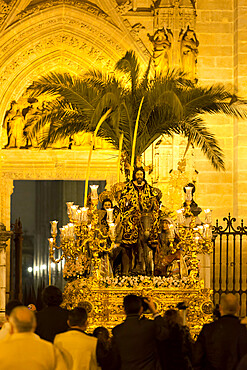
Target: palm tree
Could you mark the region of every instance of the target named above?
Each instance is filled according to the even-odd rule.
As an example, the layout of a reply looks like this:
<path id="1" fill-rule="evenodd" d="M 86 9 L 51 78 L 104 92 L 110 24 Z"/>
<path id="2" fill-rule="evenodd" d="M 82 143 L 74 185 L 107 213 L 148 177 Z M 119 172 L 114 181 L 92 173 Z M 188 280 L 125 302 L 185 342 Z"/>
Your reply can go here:
<path id="1" fill-rule="evenodd" d="M 116 63 L 115 74 L 106 75 L 98 71 L 90 71 L 81 77 L 73 76 L 67 73 L 51 73 L 39 79 L 28 89 L 35 98 L 41 94 L 53 95 L 54 99 L 46 105 L 46 110 L 30 123 L 30 135 L 35 135 L 42 127 L 46 127 L 41 142 L 41 147 L 46 147 L 57 140 L 66 138 L 82 131 L 93 132 L 97 129 L 97 135 L 102 137 L 112 144 L 118 150 L 123 136 L 123 150 L 129 163 L 131 158 L 139 156 L 156 140 L 162 135 L 172 135 L 176 133 L 187 137 L 188 141 L 187 149 L 192 144 L 198 146 L 208 158 L 216 170 L 224 169 L 223 154 L 215 137 L 208 129 L 204 119 L 206 113 L 215 114 L 222 113 L 239 118 L 247 118 L 246 102 L 233 95 L 228 89 L 221 84 L 205 87 L 200 86 L 186 79 L 186 76 L 177 71 L 169 71 L 167 76 L 153 79 L 149 78 L 150 63 L 145 73 L 141 76 L 139 63 L 134 52 L 129 51 Z"/>

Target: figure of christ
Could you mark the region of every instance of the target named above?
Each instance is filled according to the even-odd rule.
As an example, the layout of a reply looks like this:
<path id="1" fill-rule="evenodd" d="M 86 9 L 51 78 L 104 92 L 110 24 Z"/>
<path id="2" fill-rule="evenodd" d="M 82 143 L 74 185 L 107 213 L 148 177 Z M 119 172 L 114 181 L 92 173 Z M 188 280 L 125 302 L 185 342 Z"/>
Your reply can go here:
<path id="1" fill-rule="evenodd" d="M 156 247 L 158 243 L 159 219 L 159 201 L 157 189 L 156 189 L 149 185 L 145 179 L 145 170 L 141 167 L 136 167 L 133 173 L 133 179 L 127 183 L 121 194 L 119 201 L 120 217 L 120 223 L 122 230 L 121 246 L 122 252 L 122 275 L 135 274 L 141 273 L 144 274 L 152 274 L 154 267 L 154 255 Z"/>

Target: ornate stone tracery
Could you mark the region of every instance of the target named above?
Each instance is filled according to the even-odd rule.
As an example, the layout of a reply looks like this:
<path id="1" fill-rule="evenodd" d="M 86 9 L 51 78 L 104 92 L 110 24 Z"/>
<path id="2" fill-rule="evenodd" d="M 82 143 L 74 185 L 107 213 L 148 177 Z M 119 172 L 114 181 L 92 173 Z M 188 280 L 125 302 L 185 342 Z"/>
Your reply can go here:
<path id="1" fill-rule="evenodd" d="M 113 23 L 110 17 L 101 9 L 96 5 L 90 2 L 90 3 L 86 1 L 73 0 L 75 1 L 67 0 L 50 0 L 43 3 L 36 5 L 31 5 L 29 6 L 24 10 L 18 14 L 18 18 L 21 19 L 34 14 L 38 13 L 43 10 L 48 9 L 49 9 L 58 5 L 64 4 L 67 5 L 77 8 L 90 13 L 97 17 L 101 18 L 110 22 Z"/>

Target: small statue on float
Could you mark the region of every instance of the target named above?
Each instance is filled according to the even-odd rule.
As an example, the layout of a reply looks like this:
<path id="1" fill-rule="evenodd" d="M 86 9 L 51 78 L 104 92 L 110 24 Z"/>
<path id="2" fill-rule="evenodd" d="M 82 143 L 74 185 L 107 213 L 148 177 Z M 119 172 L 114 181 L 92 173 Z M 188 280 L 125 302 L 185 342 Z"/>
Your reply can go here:
<path id="1" fill-rule="evenodd" d="M 179 278 L 188 276 L 188 271 L 183 254 L 183 251 L 179 249 L 175 251 L 175 252 L 171 250 L 171 245 L 176 246 L 180 241 L 179 234 L 177 226 L 175 222 L 172 218 L 167 215 L 163 215 L 161 211 L 160 222 L 159 245 L 158 245 L 155 256 L 155 275 L 160 276 L 175 276 Z"/>
<path id="2" fill-rule="evenodd" d="M 186 208 L 187 212 L 185 212 L 185 226 L 189 227 L 189 225 L 193 216 L 195 217 L 195 221 L 196 225 L 201 225 L 202 222 L 201 221 L 199 217 L 198 217 L 202 210 L 193 199 L 193 196 L 195 192 L 195 186 L 193 183 L 189 183 L 183 188 L 185 195 L 186 193 L 186 198 L 190 198 L 189 199 L 189 205 L 188 203 L 188 199 L 186 199 L 184 203 L 183 202 L 183 207 Z"/>
<path id="3" fill-rule="evenodd" d="M 103 234 L 103 235 L 107 235 L 109 232 L 109 223 L 114 223 L 117 227 L 119 216 L 118 218 L 119 210 L 117 206 L 114 206 L 113 208 L 112 193 L 105 191 L 100 194 L 99 199 L 102 204 L 101 208 L 98 212 L 99 216 L 99 228 Z M 101 262 L 100 273 L 102 277 L 109 277 L 113 276 L 113 263 L 114 257 L 118 248 L 117 241 L 116 246 L 112 252 L 103 252 L 98 256 L 101 258 Z M 111 243 L 110 237 L 107 243 Z"/>

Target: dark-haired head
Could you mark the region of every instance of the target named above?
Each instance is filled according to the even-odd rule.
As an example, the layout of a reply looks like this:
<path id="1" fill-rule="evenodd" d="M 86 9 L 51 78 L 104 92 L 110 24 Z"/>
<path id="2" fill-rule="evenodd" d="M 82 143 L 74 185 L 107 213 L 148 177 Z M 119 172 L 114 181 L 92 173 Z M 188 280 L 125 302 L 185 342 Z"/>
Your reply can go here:
<path id="1" fill-rule="evenodd" d="M 108 332 L 107 328 L 103 327 L 97 327 L 93 332 L 93 336 L 97 338 L 102 338 L 106 340 L 110 339 L 109 338 L 109 330 Z"/>
<path id="2" fill-rule="evenodd" d="M 125 295 L 123 303 L 125 312 L 127 315 L 134 314 L 141 314 L 142 310 L 142 302 L 140 297 L 133 294 L 131 294 L 126 296 Z"/>
<path id="3" fill-rule="evenodd" d="M 113 208 L 113 206 L 112 202 L 110 198 L 105 198 L 102 203 L 102 205 L 101 209 L 105 210 L 109 208 Z"/>
<path id="4" fill-rule="evenodd" d="M 51 285 L 49 286 L 48 286 L 43 290 L 42 295 L 43 302 L 48 306 L 60 306 L 61 302 L 62 304 L 63 299 L 61 290 L 58 287 Z"/>
<path id="5" fill-rule="evenodd" d="M 133 172 L 133 181 L 136 181 L 138 176 L 137 175 L 137 174 L 140 170 L 143 174 L 143 180 L 145 180 L 145 172 L 143 168 L 144 167 L 135 167 L 134 171 Z"/>
<path id="6" fill-rule="evenodd" d="M 23 306 L 23 303 L 16 299 L 12 300 L 11 300 L 6 304 L 5 311 L 6 316 L 10 316 L 11 313 L 14 308 L 19 306 Z"/>
<path id="7" fill-rule="evenodd" d="M 182 317 L 181 316 L 178 310 L 172 309 L 168 309 L 170 310 L 165 311 L 164 316 L 165 320 L 170 324 L 172 325 L 177 324 L 182 325 L 183 323 Z"/>
<path id="8" fill-rule="evenodd" d="M 70 311 L 69 310 L 68 318 L 69 326 L 71 327 L 75 326 L 82 327 L 86 326 L 87 320 L 87 313 L 85 309 L 81 307 L 77 307 Z"/>

